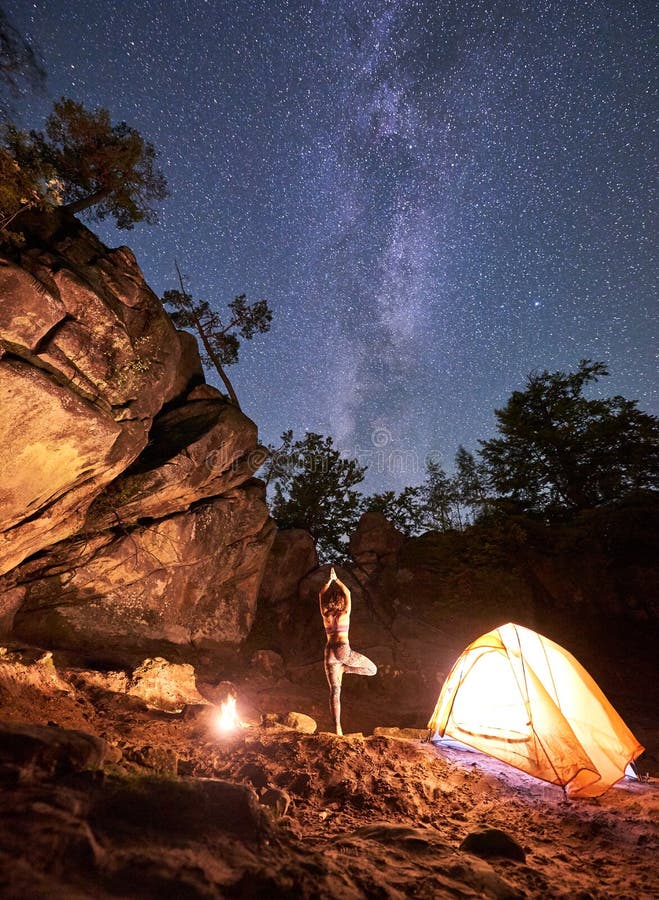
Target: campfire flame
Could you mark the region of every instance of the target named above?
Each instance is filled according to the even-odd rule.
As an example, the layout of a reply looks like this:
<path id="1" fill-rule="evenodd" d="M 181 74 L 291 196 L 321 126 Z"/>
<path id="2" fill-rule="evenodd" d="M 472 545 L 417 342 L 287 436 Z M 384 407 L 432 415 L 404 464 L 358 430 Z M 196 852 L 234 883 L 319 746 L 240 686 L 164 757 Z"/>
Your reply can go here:
<path id="1" fill-rule="evenodd" d="M 240 721 L 237 714 L 236 705 L 236 698 L 230 695 L 222 704 L 216 719 L 216 725 L 218 730 L 224 732 L 232 730 L 240 725 Z"/>

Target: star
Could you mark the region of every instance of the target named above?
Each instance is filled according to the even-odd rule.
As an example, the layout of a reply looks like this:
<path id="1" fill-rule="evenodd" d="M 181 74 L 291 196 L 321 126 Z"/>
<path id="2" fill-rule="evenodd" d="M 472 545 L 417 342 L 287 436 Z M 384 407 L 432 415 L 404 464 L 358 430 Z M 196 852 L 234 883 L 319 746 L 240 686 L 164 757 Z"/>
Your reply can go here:
<path id="1" fill-rule="evenodd" d="M 192 293 L 223 307 L 238 293 L 267 298 L 275 316 L 270 332 L 244 344 L 232 377 L 246 412 L 258 423 L 262 440 L 276 442 L 284 428 L 330 433 L 345 452 L 367 446 L 377 423 L 386 422 L 394 444 L 420 461 L 439 450 L 447 468 L 459 444 L 473 450 L 494 433 L 494 412 L 535 368 L 570 369 L 582 358 L 604 359 L 612 373 L 605 389 L 638 400 L 645 410 L 657 413 L 654 361 L 656 276 L 652 260 L 653 98 L 652 5 L 638 2 L 609 5 L 604 22 L 599 5 L 550 1 L 521 8 L 479 3 L 439 4 L 434 0 L 342 0 L 319 4 L 290 0 L 238 0 L 231 4 L 104 1 L 66 5 L 57 2 L 8 0 L 7 15 L 42 52 L 50 96 L 25 96 L 21 125 L 41 128 L 53 98 L 68 95 L 135 127 L 157 148 L 172 191 L 157 225 L 119 233 L 107 222 L 97 229 L 107 244 L 130 243 L 150 285 L 159 294 L 175 285 L 174 259 L 180 260 Z M 367 475 L 368 490 L 398 489 L 423 478 L 421 471 L 374 471 Z"/>

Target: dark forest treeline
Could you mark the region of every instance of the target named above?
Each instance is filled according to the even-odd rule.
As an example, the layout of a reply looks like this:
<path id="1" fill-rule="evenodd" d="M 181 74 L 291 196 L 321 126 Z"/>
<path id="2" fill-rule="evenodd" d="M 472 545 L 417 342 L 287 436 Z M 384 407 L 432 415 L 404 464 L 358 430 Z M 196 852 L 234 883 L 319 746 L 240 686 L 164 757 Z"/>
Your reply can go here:
<path id="1" fill-rule="evenodd" d="M 315 539 L 322 559 L 346 555 L 347 541 L 363 511 L 380 511 L 406 535 L 461 530 L 475 523 L 520 516 L 546 522 L 571 520 L 585 511 L 610 506 L 635 495 L 655 491 L 659 485 L 659 420 L 639 409 L 636 402 L 617 396 L 605 399 L 587 398 L 584 390 L 609 374 L 604 363 L 582 360 L 574 372 L 543 372 L 529 374 L 524 390 L 513 392 L 504 408 L 495 411 L 498 436 L 481 442 L 476 455 L 459 447 L 452 474 L 434 460 L 428 460 L 423 484 L 363 497 L 358 488 L 367 470 L 358 460 L 345 458 L 334 445 L 332 438 L 312 433 L 297 441 L 289 430 L 282 437 L 282 445 L 272 450 L 264 474 L 272 489 L 272 513 L 281 528 L 306 528 Z"/>

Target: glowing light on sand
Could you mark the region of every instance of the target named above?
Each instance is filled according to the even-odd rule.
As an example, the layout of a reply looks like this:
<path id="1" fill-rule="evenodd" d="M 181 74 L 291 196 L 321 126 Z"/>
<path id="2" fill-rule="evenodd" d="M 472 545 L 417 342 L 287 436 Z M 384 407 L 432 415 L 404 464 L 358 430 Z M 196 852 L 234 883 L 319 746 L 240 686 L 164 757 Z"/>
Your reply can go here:
<path id="1" fill-rule="evenodd" d="M 225 732 L 231 731 L 240 725 L 240 721 L 237 714 L 236 705 L 236 698 L 230 695 L 222 704 L 216 718 L 216 726 L 218 731 Z"/>

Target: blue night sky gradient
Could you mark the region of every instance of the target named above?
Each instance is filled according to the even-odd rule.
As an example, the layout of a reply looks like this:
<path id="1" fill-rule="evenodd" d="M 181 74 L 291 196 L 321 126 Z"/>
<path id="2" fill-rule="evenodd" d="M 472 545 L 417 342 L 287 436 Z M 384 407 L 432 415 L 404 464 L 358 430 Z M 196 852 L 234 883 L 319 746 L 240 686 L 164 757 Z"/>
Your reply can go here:
<path id="1" fill-rule="evenodd" d="M 41 127 L 52 99 L 64 94 L 137 127 L 156 147 L 171 190 L 158 226 L 139 226 L 130 233 L 93 225 L 108 244 L 129 243 L 156 293 L 175 286 L 174 258 L 178 259 L 193 295 L 224 305 L 238 293 L 267 298 L 275 316 L 270 332 L 242 345 L 240 364 L 229 371 L 245 410 L 259 425 L 262 440 L 273 441 L 287 427 L 332 434 L 344 450 L 372 464 L 366 489 L 396 489 L 422 479 L 424 458 L 431 453 L 449 466 L 459 443 L 476 450 L 478 439 L 494 435 L 494 412 L 532 369 L 572 368 L 583 357 L 603 359 L 613 372 L 601 390 L 639 400 L 641 408 L 656 413 L 655 122 L 656 99 L 653 4 L 637 2 L 443 2 L 439 0 L 261 0 L 225 2 L 9 0 L 4 5 L 15 26 L 40 48 L 48 75 L 48 97 L 25 97 L 22 125 Z M 391 451 L 399 464 L 386 465 Z"/>

